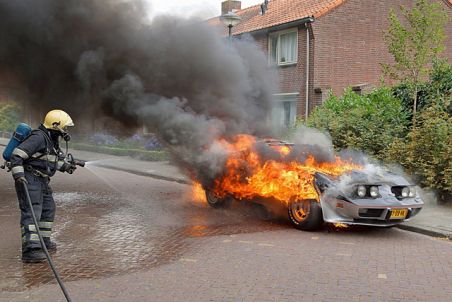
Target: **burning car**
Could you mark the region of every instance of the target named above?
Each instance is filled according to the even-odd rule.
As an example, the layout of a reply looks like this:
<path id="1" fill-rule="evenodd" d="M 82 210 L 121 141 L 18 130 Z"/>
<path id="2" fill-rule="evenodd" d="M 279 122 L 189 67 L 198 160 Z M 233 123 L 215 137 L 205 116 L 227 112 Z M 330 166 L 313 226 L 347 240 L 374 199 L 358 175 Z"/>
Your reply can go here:
<path id="1" fill-rule="evenodd" d="M 314 185 L 320 197 L 320 202 L 303 200 L 290 203 L 288 210 L 289 218 L 294 226 L 300 229 L 309 230 L 318 228 L 323 221 L 338 224 L 349 224 L 388 227 L 393 226 L 410 219 L 419 213 L 423 205 L 422 200 L 417 196 L 415 187 L 408 182 L 404 177 L 388 172 L 381 171 L 377 176 L 373 173 L 369 174 L 364 171 L 353 171 L 338 179 L 322 173 L 316 173 Z"/>
<path id="2" fill-rule="evenodd" d="M 415 187 L 402 176 L 386 171 L 373 165 L 360 165 L 335 156 L 325 161 L 318 161 L 311 146 L 300 146 L 274 139 L 259 141 L 253 137 L 241 136 L 233 143 L 226 143 L 229 150 L 233 150 L 225 164 L 225 172 L 214 180 L 213 184 L 204 187 L 208 204 L 215 208 L 226 207 L 233 199 L 242 200 L 250 200 L 261 203 L 280 202 L 287 210 L 287 216 L 294 227 L 303 230 L 316 230 L 325 222 L 339 224 L 390 227 L 410 219 L 419 213 L 424 203 L 416 193 Z"/>

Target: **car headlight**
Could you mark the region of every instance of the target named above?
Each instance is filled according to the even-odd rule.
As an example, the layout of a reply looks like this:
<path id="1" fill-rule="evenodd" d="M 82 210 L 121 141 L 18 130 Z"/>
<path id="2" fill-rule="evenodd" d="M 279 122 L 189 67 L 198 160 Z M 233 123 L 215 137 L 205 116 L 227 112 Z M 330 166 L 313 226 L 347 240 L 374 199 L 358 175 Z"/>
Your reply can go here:
<path id="1" fill-rule="evenodd" d="M 416 197 L 416 190 L 415 186 L 411 186 L 410 188 L 409 186 L 410 191 L 409 193 L 409 197 L 412 198 Z"/>
<path id="2" fill-rule="evenodd" d="M 409 196 L 410 194 L 410 187 L 404 187 L 401 192 L 401 197 L 405 198 Z"/>
<path id="3" fill-rule="evenodd" d="M 379 190 L 378 186 L 371 186 L 370 189 L 370 196 L 373 198 L 375 198 L 379 196 Z"/>
<path id="4" fill-rule="evenodd" d="M 362 185 L 359 185 L 357 188 L 357 195 L 362 198 L 366 196 L 366 191 L 367 193 L 366 187 Z"/>

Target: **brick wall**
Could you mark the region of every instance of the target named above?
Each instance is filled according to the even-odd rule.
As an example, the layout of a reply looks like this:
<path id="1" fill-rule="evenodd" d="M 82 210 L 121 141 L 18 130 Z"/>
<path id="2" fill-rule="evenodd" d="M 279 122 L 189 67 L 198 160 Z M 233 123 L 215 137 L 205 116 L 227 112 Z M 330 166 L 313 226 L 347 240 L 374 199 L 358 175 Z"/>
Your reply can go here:
<path id="1" fill-rule="evenodd" d="M 391 62 L 391 57 L 383 40 L 382 32 L 388 27 L 387 18 L 391 7 L 397 10 L 400 5 L 408 6 L 413 4 L 413 0 L 348 0 L 342 5 L 315 21 L 313 28 L 315 40 L 315 63 L 314 88 L 320 88 L 324 94 L 329 87 L 336 94 L 341 94 L 346 87 L 359 84 L 366 83 L 378 86 L 382 75 L 380 62 Z M 448 12 L 450 19 L 445 33 L 452 33 L 452 10 L 443 1 L 439 1 Z M 452 35 L 446 41 L 446 50 L 443 56 L 448 57 L 452 63 Z M 318 94 L 315 101 L 318 102 Z"/>
<path id="2" fill-rule="evenodd" d="M 337 95 L 341 95 L 345 88 L 363 84 L 366 89 L 379 86 L 382 74 L 380 63 L 393 61 L 383 40 L 383 32 L 388 26 L 387 18 L 391 7 L 397 10 L 400 5 L 412 6 L 413 0 L 348 0 L 342 5 L 316 20 L 312 25 L 310 66 L 311 65 L 309 92 L 310 113 L 315 106 L 322 105 L 330 89 Z M 300 26 L 298 33 L 298 64 L 290 66 L 278 67 L 281 93 L 299 92 L 297 111 L 298 115 L 304 116 L 305 112 L 306 80 L 306 26 Z M 256 41 L 267 54 L 268 51 L 268 34 L 254 35 Z M 448 35 L 446 42 L 446 49 L 443 56 L 449 58 L 449 62 L 452 62 L 452 34 Z M 441 0 L 436 0 L 443 5 L 448 12 L 450 20 L 446 27 L 446 34 L 452 32 L 452 9 Z"/>
<path id="3" fill-rule="evenodd" d="M 297 114 L 300 115 L 304 115 L 305 111 L 306 83 L 306 32 L 307 30 L 303 25 L 298 28 L 298 61 L 296 65 L 280 66 L 276 67 L 279 73 L 280 89 L 279 93 L 299 93 L 298 99 Z M 263 34 L 253 37 L 266 53 L 268 53 L 268 34 Z M 311 42 L 311 68 L 314 64 L 313 57 L 313 46 Z M 313 86 L 310 82 L 310 89 L 311 91 Z M 312 79 L 313 74 L 309 77 Z"/>

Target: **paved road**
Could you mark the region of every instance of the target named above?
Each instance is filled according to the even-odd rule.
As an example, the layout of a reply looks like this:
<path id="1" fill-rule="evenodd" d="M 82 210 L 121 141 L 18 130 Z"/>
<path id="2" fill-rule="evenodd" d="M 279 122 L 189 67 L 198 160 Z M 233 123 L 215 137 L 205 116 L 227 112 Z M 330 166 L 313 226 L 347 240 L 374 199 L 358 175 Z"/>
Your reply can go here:
<path id="1" fill-rule="evenodd" d="M 329 228 L 313 233 L 296 231 L 283 219 L 267 214 L 261 207 L 237 203 L 229 210 L 214 210 L 193 199 L 186 185 L 100 168 L 78 169 L 75 175 L 59 175 L 52 180 L 58 207 L 55 240 L 60 246 L 53 257 L 74 301 L 450 301 L 452 294 L 452 243 L 396 229 L 353 228 L 345 230 Z M 20 245 L 19 214 L 9 174 L 0 171 L 0 290 L 0 301 L 64 301 L 46 265 L 25 265 L 20 262 Z"/>

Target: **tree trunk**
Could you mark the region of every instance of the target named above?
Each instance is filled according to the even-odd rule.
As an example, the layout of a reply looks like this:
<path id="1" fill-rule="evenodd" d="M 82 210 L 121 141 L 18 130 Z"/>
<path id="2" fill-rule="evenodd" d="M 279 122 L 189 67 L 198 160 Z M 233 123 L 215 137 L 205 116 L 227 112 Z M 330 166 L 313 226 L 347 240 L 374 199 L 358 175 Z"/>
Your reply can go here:
<path id="1" fill-rule="evenodd" d="M 413 97 L 414 101 L 413 108 L 413 121 L 415 121 L 416 117 L 417 108 L 418 96 L 418 86 L 416 82 L 414 85 L 414 93 Z"/>

